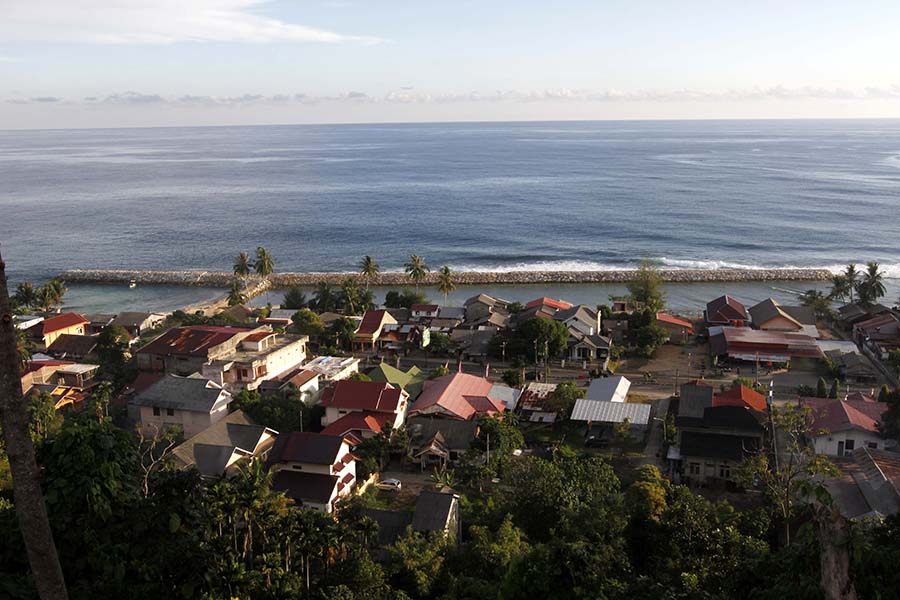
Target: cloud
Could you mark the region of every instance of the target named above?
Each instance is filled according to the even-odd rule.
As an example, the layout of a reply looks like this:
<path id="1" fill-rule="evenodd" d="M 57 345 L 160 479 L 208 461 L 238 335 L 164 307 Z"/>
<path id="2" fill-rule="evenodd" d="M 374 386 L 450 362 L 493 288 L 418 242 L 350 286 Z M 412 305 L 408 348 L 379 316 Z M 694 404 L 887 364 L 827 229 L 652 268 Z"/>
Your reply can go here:
<path id="1" fill-rule="evenodd" d="M 286 22 L 259 14 L 260 10 L 269 0 L 10 0 L 3 3 L 3 16 L 0 20 L 0 39 L 11 40 L 82 42 L 110 44 L 169 44 L 179 42 L 195 42 L 218 41 L 257 43 L 280 41 L 335 43 L 348 42 L 374 43 L 382 40 L 374 37 L 346 35 L 322 29 Z"/>
<path id="2" fill-rule="evenodd" d="M 22 62 L 22 58 L 13 56 L 6 56 L 0 55 L 0 63 L 15 63 Z"/>
<path id="3" fill-rule="evenodd" d="M 859 89 L 833 88 L 810 86 L 795 87 L 777 86 L 740 89 L 711 90 L 683 88 L 651 90 L 598 90 L 561 88 L 536 91 L 509 90 L 454 92 L 424 92 L 405 87 L 379 95 L 353 90 L 337 94 L 320 95 L 304 93 L 281 93 L 269 95 L 252 93 L 230 96 L 193 95 L 167 96 L 130 91 L 100 96 L 87 96 L 78 101 L 68 101 L 58 96 L 14 97 L 4 101 L 10 104 L 47 104 L 58 103 L 115 106 L 156 105 L 174 107 L 238 108 L 261 105 L 276 105 L 285 106 L 347 103 L 364 104 L 420 104 L 424 105 L 478 103 L 642 103 L 769 101 L 812 100 L 833 101 L 900 100 L 900 83 L 882 87 L 872 86 Z"/>

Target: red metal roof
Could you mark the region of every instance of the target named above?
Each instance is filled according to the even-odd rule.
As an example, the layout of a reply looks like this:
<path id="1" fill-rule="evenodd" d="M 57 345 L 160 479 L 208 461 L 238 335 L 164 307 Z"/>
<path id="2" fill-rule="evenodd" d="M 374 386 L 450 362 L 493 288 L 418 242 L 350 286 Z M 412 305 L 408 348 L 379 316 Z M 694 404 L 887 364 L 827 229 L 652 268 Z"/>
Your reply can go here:
<path id="1" fill-rule="evenodd" d="M 814 432 L 825 431 L 832 433 L 852 429 L 860 429 L 874 433 L 879 433 L 878 423 L 889 406 L 885 403 L 854 400 L 847 400 L 820 398 L 801 398 L 801 403 L 811 409 L 813 421 L 809 428 Z"/>
<path id="2" fill-rule="evenodd" d="M 439 310 L 439 305 L 435 304 L 415 304 L 411 305 L 411 312 L 435 312 Z"/>
<path id="3" fill-rule="evenodd" d="M 351 409 L 378 412 L 396 413 L 402 394 L 401 390 L 385 382 L 365 381 L 339 380 L 332 386 L 325 389 L 322 395 L 321 404 L 326 407 L 330 406 Z"/>
<path id="4" fill-rule="evenodd" d="M 464 373 L 453 373 L 427 381 L 426 380 L 424 389 L 410 411 L 413 414 L 436 405 L 459 418 L 465 420 L 471 419 L 481 413 L 503 412 L 503 404 L 492 400 L 487 397 L 494 384 L 484 378 Z"/>
<path id="5" fill-rule="evenodd" d="M 260 332 L 253 333 L 240 340 L 243 342 L 260 342 L 273 335 L 275 335 L 274 332 L 268 332 L 262 331 Z"/>
<path id="6" fill-rule="evenodd" d="M 206 326 L 190 326 L 171 329 L 160 336 L 138 351 L 138 353 L 165 355 L 173 355 L 206 356 L 210 348 L 226 342 L 239 333 L 246 332 L 246 329 L 230 327 Z"/>
<path id="7" fill-rule="evenodd" d="M 689 332 L 693 333 L 693 326 L 690 322 L 668 314 L 660 312 L 658 312 L 656 316 L 657 320 L 668 323 L 674 325 L 686 328 Z"/>
<path id="8" fill-rule="evenodd" d="M 558 310 L 565 310 L 573 307 L 571 304 L 561 300 L 557 300 L 547 297 L 542 297 L 528 302 L 525 306 L 526 309 L 534 308 L 540 306 L 545 306 L 557 309 Z"/>
<path id="9" fill-rule="evenodd" d="M 89 321 L 79 314 L 75 313 L 66 313 L 49 318 L 42 321 L 42 335 L 46 335 L 80 325 L 89 324 Z"/>
<path id="10" fill-rule="evenodd" d="M 707 321 L 711 323 L 729 323 L 733 321 L 749 321 L 749 314 L 742 303 L 726 294 L 712 301 L 707 304 L 706 315 Z"/>
<path id="11" fill-rule="evenodd" d="M 374 335 L 382 326 L 387 311 L 383 309 L 376 310 L 367 310 L 364 315 L 356 334 Z"/>
<path id="12" fill-rule="evenodd" d="M 761 412 L 766 412 L 767 408 L 765 396 L 743 385 L 739 385 L 730 389 L 725 392 L 715 395 L 713 399 L 713 406 L 740 406 L 749 408 Z"/>
<path id="13" fill-rule="evenodd" d="M 350 433 L 370 431 L 374 433 L 380 433 L 386 423 L 393 422 L 394 416 L 388 413 L 374 413 L 363 411 L 354 411 L 338 419 L 323 429 L 321 433 L 325 435 L 332 435 L 343 436 Z"/>

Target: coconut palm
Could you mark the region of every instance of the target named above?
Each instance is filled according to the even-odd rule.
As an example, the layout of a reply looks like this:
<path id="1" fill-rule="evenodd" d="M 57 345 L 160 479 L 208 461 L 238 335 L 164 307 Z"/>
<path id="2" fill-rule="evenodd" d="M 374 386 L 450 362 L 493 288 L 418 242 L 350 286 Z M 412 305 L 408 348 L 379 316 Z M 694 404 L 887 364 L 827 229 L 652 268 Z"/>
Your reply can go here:
<path id="1" fill-rule="evenodd" d="M 837 299 L 843 302 L 852 291 L 852 287 L 844 274 L 837 274 L 832 277 L 832 288 L 829 293 L 829 298 L 833 299 Z"/>
<path id="2" fill-rule="evenodd" d="M 236 279 L 231 282 L 227 300 L 229 306 L 241 305 L 246 303 L 247 299 L 244 293 L 244 288 L 242 284 L 239 280 Z"/>
<path id="3" fill-rule="evenodd" d="M 405 265 L 405 271 L 418 290 L 420 283 L 425 279 L 426 273 L 430 271 L 430 269 L 423 258 L 417 255 L 413 254 Z"/>
<path id="4" fill-rule="evenodd" d="M 314 293 L 314 304 L 317 311 L 321 313 L 324 312 L 333 311 L 337 302 L 336 294 L 334 292 L 331 286 L 325 282 L 320 282 L 317 287 Z"/>
<path id="5" fill-rule="evenodd" d="M 355 281 L 351 278 L 347 278 L 341 285 L 341 297 L 343 305 L 343 309 L 346 314 L 354 315 L 358 313 L 358 309 L 362 306 L 362 299 L 360 296 L 360 290 Z"/>
<path id="6" fill-rule="evenodd" d="M 55 278 L 46 283 L 42 290 L 42 300 L 46 301 L 45 307 L 49 310 L 55 309 L 57 312 L 61 309 L 64 297 L 67 291 L 65 284 L 61 279 Z"/>
<path id="7" fill-rule="evenodd" d="M 377 276 L 380 271 L 380 267 L 373 257 L 366 255 L 361 261 L 359 265 L 361 274 L 366 278 L 366 289 L 368 289 L 372 279 Z"/>
<path id="8" fill-rule="evenodd" d="M 446 306 L 448 295 L 456 289 L 456 284 L 453 278 L 453 275 L 449 267 L 445 265 L 440 269 L 438 277 L 438 289 L 440 293 L 442 293 L 445 299 L 444 305 Z"/>
<path id="9" fill-rule="evenodd" d="M 35 306 L 38 300 L 37 290 L 36 290 L 31 282 L 23 282 L 18 284 L 17 283 L 14 299 L 20 305 L 29 308 L 31 308 Z"/>
<path id="10" fill-rule="evenodd" d="M 854 299 L 853 295 L 857 285 L 857 280 L 859 273 L 855 264 L 852 263 L 847 265 L 843 275 L 846 280 L 849 290 L 850 302 L 853 303 Z"/>
<path id="11" fill-rule="evenodd" d="M 249 276 L 253 267 L 250 257 L 247 252 L 240 252 L 235 258 L 233 268 L 234 275 L 241 278 Z"/>
<path id="12" fill-rule="evenodd" d="M 877 262 L 869 262 L 861 280 L 857 286 L 857 291 L 860 301 L 866 304 L 873 303 L 885 295 L 886 291 L 883 282 L 883 272 L 879 271 L 879 266 Z"/>
<path id="13" fill-rule="evenodd" d="M 39 306 L 44 312 L 50 312 L 53 308 L 56 298 L 53 289 L 46 285 L 37 289 L 36 296 L 36 306 Z"/>
<path id="14" fill-rule="evenodd" d="M 253 266 L 255 273 L 265 279 L 266 279 L 274 272 L 275 266 L 275 260 L 270 251 L 262 246 L 259 246 L 256 251 L 256 260 Z M 268 286 L 266 286 L 266 299 L 268 304 L 269 296 Z"/>

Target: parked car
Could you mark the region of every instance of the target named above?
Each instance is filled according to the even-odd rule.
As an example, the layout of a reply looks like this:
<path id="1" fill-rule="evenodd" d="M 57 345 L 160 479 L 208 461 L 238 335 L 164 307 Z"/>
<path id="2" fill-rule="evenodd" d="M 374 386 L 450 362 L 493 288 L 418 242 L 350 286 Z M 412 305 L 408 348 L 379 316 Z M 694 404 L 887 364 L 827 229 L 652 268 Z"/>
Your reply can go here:
<path id="1" fill-rule="evenodd" d="M 402 483 L 397 479 L 393 478 L 389 478 L 378 482 L 375 485 L 377 489 L 387 490 L 392 491 L 400 491 L 402 487 Z"/>

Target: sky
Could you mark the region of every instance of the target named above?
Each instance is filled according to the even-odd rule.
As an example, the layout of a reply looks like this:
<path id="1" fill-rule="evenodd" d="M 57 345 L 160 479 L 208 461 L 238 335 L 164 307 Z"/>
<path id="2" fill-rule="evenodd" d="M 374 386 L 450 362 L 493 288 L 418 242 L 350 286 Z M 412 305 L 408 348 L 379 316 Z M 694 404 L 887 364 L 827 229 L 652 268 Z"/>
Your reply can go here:
<path id="1" fill-rule="evenodd" d="M 0 129 L 250 124 L 501 120 L 900 117 L 900 34 L 900 2 L 875 0 L 865 2 L 642 0 L 504 0 L 291 0 L 0 0 Z"/>

